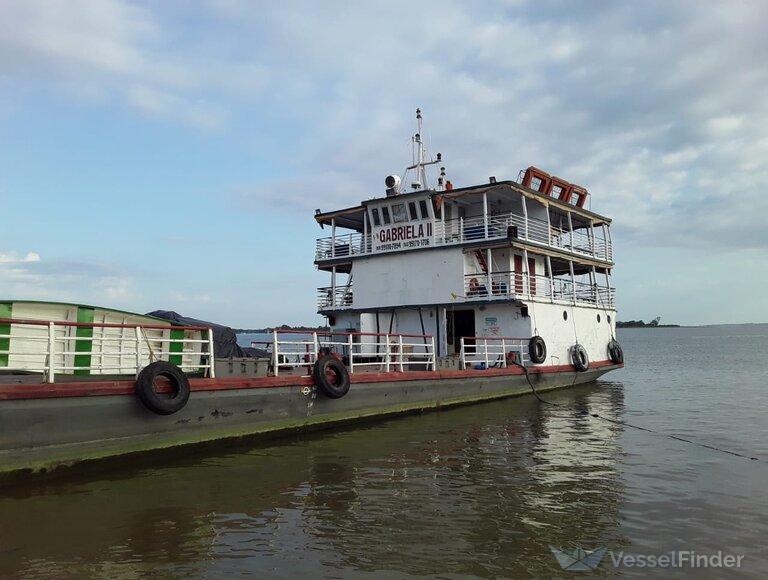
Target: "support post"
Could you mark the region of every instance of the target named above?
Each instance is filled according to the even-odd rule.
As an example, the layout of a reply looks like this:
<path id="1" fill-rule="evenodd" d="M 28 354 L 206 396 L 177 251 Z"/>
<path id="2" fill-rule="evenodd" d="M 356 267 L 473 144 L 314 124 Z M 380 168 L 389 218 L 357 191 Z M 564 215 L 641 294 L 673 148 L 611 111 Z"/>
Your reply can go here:
<path id="1" fill-rule="evenodd" d="M 572 286 L 572 303 L 575 304 L 576 302 L 576 295 L 575 278 L 573 266 L 573 262 L 569 259 L 569 269 Z"/>
<path id="2" fill-rule="evenodd" d="M 403 339 L 402 334 L 398 334 L 398 349 L 399 367 L 399 371 L 402 372 L 404 371 L 403 358 Z"/>
<path id="3" fill-rule="evenodd" d="M 482 198 L 483 202 L 483 214 L 484 232 L 484 236 L 486 240 L 489 236 L 488 210 L 487 192 L 483 192 Z"/>
<path id="4" fill-rule="evenodd" d="M 529 223 L 527 207 L 526 198 L 525 196 L 521 196 L 521 200 L 523 212 L 524 222 L 524 237 L 527 241 L 529 238 Z"/>
<path id="5" fill-rule="evenodd" d="M 590 276 L 592 284 L 593 294 L 595 305 L 599 305 L 599 297 L 597 283 L 596 269 L 595 266 L 592 266 Z"/>
<path id="6" fill-rule="evenodd" d="M 214 340 L 213 329 L 209 328 L 207 333 L 208 335 L 209 369 L 209 378 L 215 378 L 215 365 Z"/>
<path id="7" fill-rule="evenodd" d="M 529 268 L 528 254 L 527 249 L 523 249 L 523 266 L 524 278 L 525 282 L 524 288 L 529 298 L 531 297 L 531 287 L 530 280 L 531 274 Z"/>
<path id="8" fill-rule="evenodd" d="M 390 352 L 390 338 L 389 334 L 385 334 L 385 372 L 390 372 L 391 353 Z"/>
<path id="9" fill-rule="evenodd" d="M 589 236 L 590 246 L 590 253 L 592 256 L 596 256 L 596 245 L 595 240 L 594 221 L 590 220 Z"/>
<path id="10" fill-rule="evenodd" d="M 354 354 L 353 350 L 354 346 L 353 336 L 351 332 L 348 335 L 349 365 L 349 371 L 351 375 L 354 371 L 354 364 L 353 360 Z"/>
<path id="11" fill-rule="evenodd" d="M 136 376 L 137 378 L 141 370 L 141 347 L 142 341 L 141 330 L 139 326 L 135 326 L 135 337 L 136 359 Z"/>
<path id="12" fill-rule="evenodd" d="M 604 259 L 609 262 L 609 244 L 608 239 L 607 228 L 604 222 L 601 227 L 603 235 L 604 251 Z"/>
<path id="13" fill-rule="evenodd" d="M 273 362 L 274 376 L 278 377 L 279 373 L 279 366 L 278 343 L 278 335 L 277 330 L 273 330 Z"/>
<path id="14" fill-rule="evenodd" d="M 505 339 L 503 336 L 501 340 L 502 352 L 502 368 L 507 368 L 507 367 L 506 344 Z"/>
<path id="15" fill-rule="evenodd" d="M 551 258 L 547 254 L 546 258 L 546 262 L 549 275 L 550 301 L 553 302 L 555 297 L 554 286 L 554 281 L 553 272 L 551 264 Z"/>
<path id="16" fill-rule="evenodd" d="M 435 350 L 435 338 L 433 335 L 431 338 L 431 354 L 432 352 L 431 361 L 431 369 L 432 371 L 436 371 L 436 360 L 437 354 Z"/>
<path id="17" fill-rule="evenodd" d="M 490 363 L 489 359 L 488 346 L 488 338 L 484 339 L 484 353 L 485 369 L 487 370 L 489 367 Z"/>
<path id="18" fill-rule="evenodd" d="M 570 251 L 572 252 L 574 251 L 573 238 L 573 226 L 572 222 L 571 211 L 567 212 L 567 216 L 569 228 L 569 237 Z"/>
<path id="19" fill-rule="evenodd" d="M 466 363 L 465 342 L 465 338 L 461 336 L 460 341 L 460 354 L 461 370 L 465 370 L 466 368 Z"/>
<path id="20" fill-rule="evenodd" d="M 552 238 L 551 219 L 549 207 L 548 202 L 545 206 L 547 222 L 547 245 L 552 247 Z"/>
<path id="21" fill-rule="evenodd" d="M 332 266 L 331 287 L 331 303 L 330 305 L 332 309 L 335 309 L 337 300 L 336 295 L 336 265 Z"/>
<path id="22" fill-rule="evenodd" d="M 487 279 L 487 296 L 490 298 L 493 294 L 493 289 L 492 282 L 493 284 L 492 273 L 492 252 L 490 248 L 486 250 L 487 273 L 486 271 Z"/>
<path id="23" fill-rule="evenodd" d="M 48 372 L 47 383 L 54 383 L 55 379 L 55 365 L 54 361 L 55 355 L 55 326 L 53 322 L 49 322 L 48 335 Z"/>
<path id="24" fill-rule="evenodd" d="M 335 218 L 332 218 L 331 223 L 331 234 L 332 232 L 331 239 L 331 257 L 334 258 L 336 254 L 336 227 Z"/>

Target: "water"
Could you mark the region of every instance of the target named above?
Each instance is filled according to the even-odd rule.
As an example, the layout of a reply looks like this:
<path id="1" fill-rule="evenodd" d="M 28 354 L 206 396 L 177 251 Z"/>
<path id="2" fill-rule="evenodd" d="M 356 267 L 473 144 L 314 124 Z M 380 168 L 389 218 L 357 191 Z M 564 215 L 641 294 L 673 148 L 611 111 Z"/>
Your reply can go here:
<path id="1" fill-rule="evenodd" d="M 243 574 L 283 577 L 399 577 L 425 575 L 448 577 L 514 577 L 563 575 L 548 546 L 596 548 L 605 545 L 615 553 L 658 554 L 672 550 L 743 554 L 742 577 L 764 577 L 768 572 L 768 503 L 765 498 L 768 463 L 742 459 L 579 414 L 583 410 L 768 459 L 767 384 L 768 326 L 620 330 L 628 366 L 596 384 L 547 395 L 567 408 L 540 405 L 531 396 L 394 420 L 149 467 L 115 470 L 42 485 L 25 486 L 0 493 L 0 576 L 44 577 L 219 577 Z M 607 575 L 614 571 L 607 555 L 594 574 Z M 657 575 L 686 577 L 692 570 L 656 570 Z M 621 574 L 647 575 L 650 570 L 622 567 Z M 705 570 L 705 577 L 730 576 L 732 571 Z"/>

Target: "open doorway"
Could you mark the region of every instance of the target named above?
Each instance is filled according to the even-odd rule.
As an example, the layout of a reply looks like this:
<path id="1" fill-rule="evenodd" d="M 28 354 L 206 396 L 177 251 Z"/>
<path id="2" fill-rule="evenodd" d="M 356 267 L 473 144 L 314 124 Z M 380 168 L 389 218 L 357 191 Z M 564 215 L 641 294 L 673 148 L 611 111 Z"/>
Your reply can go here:
<path id="1" fill-rule="evenodd" d="M 475 314 L 474 310 L 447 310 L 447 336 L 448 354 L 452 355 L 460 352 L 462 337 L 475 337 Z"/>

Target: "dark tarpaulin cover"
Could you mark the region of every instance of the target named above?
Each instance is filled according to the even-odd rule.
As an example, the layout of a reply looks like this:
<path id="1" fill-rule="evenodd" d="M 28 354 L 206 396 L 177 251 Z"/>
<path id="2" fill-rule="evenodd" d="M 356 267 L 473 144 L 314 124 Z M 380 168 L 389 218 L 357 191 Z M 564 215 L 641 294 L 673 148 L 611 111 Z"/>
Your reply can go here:
<path id="1" fill-rule="evenodd" d="M 265 350 L 247 347 L 242 347 L 237 344 L 237 334 L 229 327 L 209 322 L 183 316 L 174 311 L 157 310 L 146 314 L 146 315 L 170 321 L 185 326 L 204 326 L 212 328 L 213 332 L 214 348 L 214 353 L 217 358 L 228 358 L 233 357 L 237 358 L 250 357 L 269 357 L 269 353 Z"/>

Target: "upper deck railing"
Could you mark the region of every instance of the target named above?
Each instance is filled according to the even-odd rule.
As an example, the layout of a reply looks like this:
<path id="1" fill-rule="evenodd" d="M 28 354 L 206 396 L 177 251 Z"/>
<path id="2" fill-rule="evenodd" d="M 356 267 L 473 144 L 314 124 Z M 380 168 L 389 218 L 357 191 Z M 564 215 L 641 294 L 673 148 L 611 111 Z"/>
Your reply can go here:
<path id="1" fill-rule="evenodd" d="M 429 247 L 457 245 L 469 242 L 488 240 L 499 240 L 513 237 L 572 253 L 612 262 L 613 256 L 611 239 L 601 239 L 582 230 L 566 230 L 547 223 L 546 221 L 509 212 L 509 213 L 488 216 L 487 220 L 482 216 L 441 221 L 435 221 Z M 356 232 L 317 239 L 315 261 L 323 261 L 356 256 L 378 254 L 393 251 L 392 249 L 379 250 L 375 248 L 371 234 L 364 235 Z M 412 248 L 404 247 L 399 249 L 407 250 Z"/>
<path id="2" fill-rule="evenodd" d="M 595 306 L 599 308 L 615 309 L 615 288 L 552 277 L 507 271 L 488 274 L 466 274 L 464 280 L 464 300 L 484 300 L 516 298 L 531 298 L 548 299 L 552 301 Z"/>

